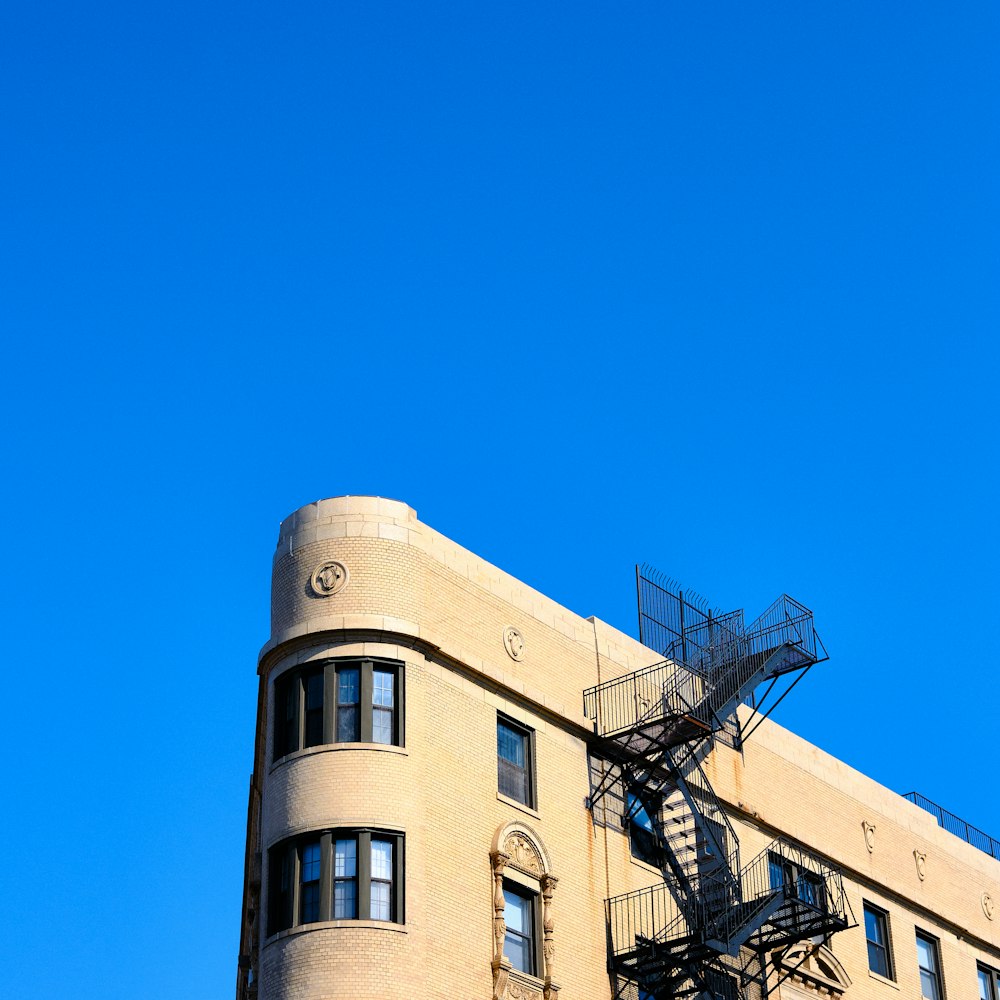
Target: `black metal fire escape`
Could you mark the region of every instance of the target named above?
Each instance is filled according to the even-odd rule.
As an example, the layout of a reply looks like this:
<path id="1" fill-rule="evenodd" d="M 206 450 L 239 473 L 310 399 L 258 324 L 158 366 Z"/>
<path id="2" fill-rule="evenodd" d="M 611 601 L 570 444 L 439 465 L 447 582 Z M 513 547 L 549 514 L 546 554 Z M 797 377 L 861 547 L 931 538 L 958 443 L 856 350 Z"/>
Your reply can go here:
<path id="1" fill-rule="evenodd" d="M 842 930 L 853 923 L 840 872 L 795 844 L 779 839 L 742 867 L 738 839 L 700 764 L 718 739 L 736 748 L 808 669 L 827 657 L 808 609 L 784 595 L 748 627 L 741 611 L 722 615 L 712 612 L 704 601 L 637 568 L 641 640 L 667 657 L 663 662 L 591 688 L 584 693 L 584 713 L 595 723 L 595 752 L 605 764 L 603 775 L 595 781 L 590 802 L 591 809 L 611 791 L 625 804 L 625 821 L 640 808 L 651 821 L 655 840 L 654 854 L 665 879 L 662 884 L 609 899 L 606 904 L 610 972 L 616 999 L 639 1000 L 694 996 L 707 1000 L 751 1000 L 768 994 L 767 954 L 780 946 Z M 742 733 L 736 711 L 741 702 L 755 707 L 751 725 Z M 779 698 L 771 698 L 782 679 L 786 688 Z"/>

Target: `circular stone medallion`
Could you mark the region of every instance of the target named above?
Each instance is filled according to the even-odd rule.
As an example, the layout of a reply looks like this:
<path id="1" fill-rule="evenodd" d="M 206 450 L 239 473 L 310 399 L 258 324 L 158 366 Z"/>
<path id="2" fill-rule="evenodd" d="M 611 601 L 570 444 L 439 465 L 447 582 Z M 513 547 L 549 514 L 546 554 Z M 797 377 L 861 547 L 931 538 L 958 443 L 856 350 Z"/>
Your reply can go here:
<path id="1" fill-rule="evenodd" d="M 348 581 L 348 572 L 346 566 L 341 562 L 333 560 L 322 563 L 315 568 L 310 579 L 311 590 L 318 596 L 323 597 L 331 596 L 341 591 Z"/>
<path id="2" fill-rule="evenodd" d="M 519 661 L 523 658 L 525 647 L 524 639 L 521 633 L 514 627 L 508 627 L 504 629 L 503 638 L 504 645 L 509 656 L 515 661 Z"/>

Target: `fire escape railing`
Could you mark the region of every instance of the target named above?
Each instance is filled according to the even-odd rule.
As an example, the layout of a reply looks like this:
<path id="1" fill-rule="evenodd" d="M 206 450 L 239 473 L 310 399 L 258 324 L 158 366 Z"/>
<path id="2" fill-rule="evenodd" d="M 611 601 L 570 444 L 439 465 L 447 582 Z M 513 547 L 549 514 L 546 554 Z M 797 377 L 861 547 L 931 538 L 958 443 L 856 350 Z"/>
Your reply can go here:
<path id="1" fill-rule="evenodd" d="M 689 716 L 707 731 L 712 723 L 705 701 L 705 677 L 699 670 L 668 660 L 589 689 L 584 694 L 584 714 L 595 722 L 597 734 L 602 737 L 611 737 L 631 731 L 644 723 L 657 726 L 665 718 Z"/>
<path id="2" fill-rule="evenodd" d="M 740 997 L 751 978 L 767 994 L 767 968 L 761 956 L 765 949 L 817 934 L 828 934 L 848 926 L 852 918 L 839 871 L 798 846 L 779 839 L 741 869 L 738 837 L 700 764 L 718 738 L 739 746 L 738 705 L 751 699 L 759 715 L 756 687 L 770 681 L 764 699 L 778 680 L 827 658 L 808 608 L 784 594 L 747 627 L 741 611 L 719 614 L 700 599 L 638 569 L 640 637 L 667 659 L 584 691 L 584 712 L 594 723 L 596 754 L 606 762 L 590 795 L 591 808 L 618 783 L 623 801 L 641 804 L 655 835 L 664 883 L 606 900 L 609 966 L 616 998 L 624 1000 L 645 996 L 659 1000 L 688 995 L 710 1000 L 725 980 L 727 996 Z"/>

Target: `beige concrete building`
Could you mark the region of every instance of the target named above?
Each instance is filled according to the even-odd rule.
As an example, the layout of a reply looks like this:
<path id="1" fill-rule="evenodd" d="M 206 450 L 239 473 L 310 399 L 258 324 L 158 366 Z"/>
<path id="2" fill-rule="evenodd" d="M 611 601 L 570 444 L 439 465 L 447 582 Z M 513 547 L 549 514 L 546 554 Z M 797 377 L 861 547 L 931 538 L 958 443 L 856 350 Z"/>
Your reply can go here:
<path id="1" fill-rule="evenodd" d="M 809 619 L 794 637 L 786 626 L 801 606 L 782 603 L 778 625 L 750 625 L 677 600 L 667 584 L 646 610 L 645 646 L 595 618 L 579 617 L 420 522 L 406 504 L 374 497 L 339 497 L 304 506 L 282 522 L 273 561 L 271 637 L 261 651 L 255 760 L 250 795 L 237 1000 L 410 1000 L 415 997 L 570 1000 L 685 996 L 802 998 L 1000 1000 L 1000 860 L 1000 846 L 985 838 L 978 848 L 942 828 L 934 816 L 766 719 L 744 740 L 757 718 L 745 703 L 762 681 L 781 680 L 820 658 Z"/>

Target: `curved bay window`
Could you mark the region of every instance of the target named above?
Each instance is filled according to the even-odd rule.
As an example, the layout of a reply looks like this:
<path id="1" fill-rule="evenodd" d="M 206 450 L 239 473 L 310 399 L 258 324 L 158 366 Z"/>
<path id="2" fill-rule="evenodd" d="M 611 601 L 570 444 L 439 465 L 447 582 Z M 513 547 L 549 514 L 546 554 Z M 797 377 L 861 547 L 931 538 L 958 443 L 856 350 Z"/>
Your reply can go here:
<path id="1" fill-rule="evenodd" d="M 341 829 L 308 834 L 279 843 L 268 851 L 268 908 L 267 937 L 295 926 L 330 920 L 367 920 L 403 923 L 403 835 L 395 832 L 366 829 Z"/>
<path id="2" fill-rule="evenodd" d="M 356 742 L 403 746 L 402 693 L 403 664 L 399 661 L 367 658 L 338 659 L 290 671 L 278 677 L 274 686 L 273 761 L 301 749 L 328 744 Z"/>

